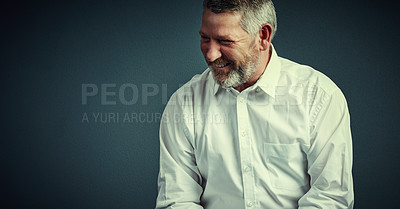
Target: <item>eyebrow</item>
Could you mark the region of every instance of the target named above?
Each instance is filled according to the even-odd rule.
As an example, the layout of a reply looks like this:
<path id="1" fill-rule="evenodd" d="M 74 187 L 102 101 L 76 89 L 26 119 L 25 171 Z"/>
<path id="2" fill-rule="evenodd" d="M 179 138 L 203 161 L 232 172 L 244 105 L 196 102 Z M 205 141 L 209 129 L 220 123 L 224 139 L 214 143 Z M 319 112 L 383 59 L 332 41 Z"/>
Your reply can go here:
<path id="1" fill-rule="evenodd" d="M 207 36 L 204 32 L 200 31 L 199 30 L 199 34 L 202 36 Z"/>
<path id="2" fill-rule="evenodd" d="M 228 35 L 226 36 L 217 36 L 216 38 L 219 40 L 232 40 L 233 42 L 234 39 Z M 200 36 L 203 36 L 208 37 L 204 32 L 200 31 L 199 32 Z"/>

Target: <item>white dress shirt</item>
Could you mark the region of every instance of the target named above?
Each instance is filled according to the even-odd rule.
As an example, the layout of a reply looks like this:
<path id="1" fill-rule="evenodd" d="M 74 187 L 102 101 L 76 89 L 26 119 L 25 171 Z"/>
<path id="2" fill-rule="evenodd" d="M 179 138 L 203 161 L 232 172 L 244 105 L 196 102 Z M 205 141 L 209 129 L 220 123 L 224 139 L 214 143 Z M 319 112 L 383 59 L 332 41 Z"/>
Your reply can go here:
<path id="1" fill-rule="evenodd" d="M 226 89 L 217 84 L 210 69 L 205 70 L 201 75 L 197 75 L 173 94 L 163 113 L 160 129 L 160 166 L 158 182 L 158 193 L 156 208 L 192 209 L 198 208 L 215 209 L 240 209 L 321 208 L 325 209 L 340 208 L 353 208 L 352 147 L 349 114 L 345 98 L 339 88 L 326 76 L 308 66 L 298 64 L 278 56 L 273 48 L 270 61 L 264 73 L 256 83 L 240 93 L 232 88 Z"/>

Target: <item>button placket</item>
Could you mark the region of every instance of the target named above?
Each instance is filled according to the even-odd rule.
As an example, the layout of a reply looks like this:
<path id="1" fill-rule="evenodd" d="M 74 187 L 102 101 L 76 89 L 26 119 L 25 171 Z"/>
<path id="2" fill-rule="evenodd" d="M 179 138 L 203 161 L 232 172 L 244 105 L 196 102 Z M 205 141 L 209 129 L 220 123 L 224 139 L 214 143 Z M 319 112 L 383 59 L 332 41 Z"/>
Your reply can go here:
<path id="1" fill-rule="evenodd" d="M 246 99 L 247 95 L 242 93 L 243 94 L 239 94 L 237 98 L 237 118 L 240 153 L 241 162 L 243 167 L 242 177 L 244 194 L 244 199 L 246 204 L 246 208 L 255 208 L 254 199 L 255 201 L 255 187 L 254 176 L 252 166 L 252 142 L 250 139 L 250 135 L 248 131 L 249 130 L 248 125 L 250 123 L 248 115 L 248 110 L 247 106 L 248 104 Z"/>

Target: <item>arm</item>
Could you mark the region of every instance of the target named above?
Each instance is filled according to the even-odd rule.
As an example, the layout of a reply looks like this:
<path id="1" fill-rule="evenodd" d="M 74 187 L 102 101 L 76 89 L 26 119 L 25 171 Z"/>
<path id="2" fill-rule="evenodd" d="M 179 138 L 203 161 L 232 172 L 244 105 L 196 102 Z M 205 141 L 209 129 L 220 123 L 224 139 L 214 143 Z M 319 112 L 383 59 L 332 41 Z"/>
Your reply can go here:
<path id="1" fill-rule="evenodd" d="M 194 149 L 192 145 L 192 138 L 186 124 L 184 112 L 182 108 L 183 105 L 176 103 L 176 95 L 174 94 L 167 106 L 163 114 L 160 127 L 160 167 L 158 179 L 158 195 L 156 205 L 156 209 L 166 208 L 187 209 L 199 209 L 203 208 L 200 204 L 200 197 L 203 190 L 201 186 L 201 176 L 196 164 L 194 153 Z"/>
<path id="2" fill-rule="evenodd" d="M 312 112 L 311 119 L 312 124 L 311 137 L 311 146 L 307 156 L 308 162 L 308 172 L 311 178 L 310 181 L 311 188 L 299 201 L 299 209 L 330 208 L 353 208 L 354 202 L 352 171 L 352 147 L 350 125 L 350 119 L 346 101 L 341 91 L 337 89 L 331 96 L 324 94 L 320 102 Z"/>

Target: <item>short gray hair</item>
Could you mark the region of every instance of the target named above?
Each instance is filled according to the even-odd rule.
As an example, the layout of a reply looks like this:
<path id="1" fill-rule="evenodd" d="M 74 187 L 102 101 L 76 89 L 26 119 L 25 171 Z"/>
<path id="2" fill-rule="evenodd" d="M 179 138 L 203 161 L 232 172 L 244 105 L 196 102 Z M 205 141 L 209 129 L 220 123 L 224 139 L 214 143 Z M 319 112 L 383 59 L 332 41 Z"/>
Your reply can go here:
<path id="1" fill-rule="evenodd" d="M 272 0 L 203 0 L 203 9 L 210 9 L 212 12 L 217 14 L 222 13 L 226 13 L 230 12 L 237 13 L 242 15 L 241 22 L 241 27 L 248 33 L 253 36 L 257 34 L 260 29 L 262 25 L 267 23 L 271 25 L 273 29 L 271 40 L 272 40 L 276 32 L 277 28 L 277 21 L 275 9 Z"/>

